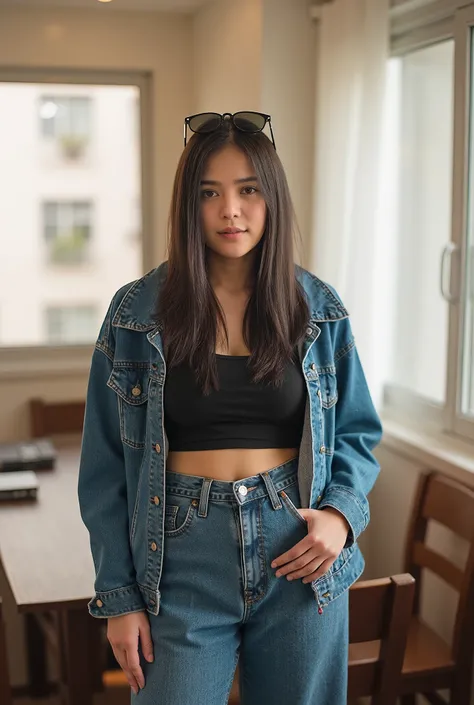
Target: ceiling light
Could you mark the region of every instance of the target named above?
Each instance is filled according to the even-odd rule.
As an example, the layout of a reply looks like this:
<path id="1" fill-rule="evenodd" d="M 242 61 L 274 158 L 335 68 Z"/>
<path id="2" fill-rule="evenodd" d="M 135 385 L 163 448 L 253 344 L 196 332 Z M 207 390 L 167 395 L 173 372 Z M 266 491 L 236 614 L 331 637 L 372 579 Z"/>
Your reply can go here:
<path id="1" fill-rule="evenodd" d="M 113 0 L 97 0 L 100 2 L 107 3 L 107 2 L 111 2 Z"/>

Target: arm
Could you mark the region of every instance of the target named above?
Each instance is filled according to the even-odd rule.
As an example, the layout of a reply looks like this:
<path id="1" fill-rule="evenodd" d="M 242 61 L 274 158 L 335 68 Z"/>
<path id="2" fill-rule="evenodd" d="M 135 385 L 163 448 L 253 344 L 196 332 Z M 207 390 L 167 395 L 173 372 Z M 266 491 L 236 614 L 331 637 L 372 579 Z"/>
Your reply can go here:
<path id="1" fill-rule="evenodd" d="M 344 516 L 350 528 L 346 546 L 352 545 L 368 525 L 370 515 L 367 497 L 381 469 L 371 450 L 381 441 L 382 431 L 381 422 L 374 407 L 356 347 L 348 318 L 338 323 L 337 346 L 335 357 L 338 392 L 338 401 L 336 405 L 336 421 L 334 454 L 332 460 L 332 478 L 317 509 L 332 508 Z"/>
<path id="2" fill-rule="evenodd" d="M 110 617 L 146 609 L 136 582 L 136 576 L 130 549 L 125 467 L 122 442 L 120 436 L 120 423 L 116 393 L 106 385 L 112 369 L 114 342 L 110 326 L 112 303 L 103 324 L 93 355 L 87 393 L 78 486 L 79 503 L 82 519 L 89 532 L 91 549 L 96 573 L 95 584 L 96 595 L 89 604 L 89 611 L 93 617 Z"/>

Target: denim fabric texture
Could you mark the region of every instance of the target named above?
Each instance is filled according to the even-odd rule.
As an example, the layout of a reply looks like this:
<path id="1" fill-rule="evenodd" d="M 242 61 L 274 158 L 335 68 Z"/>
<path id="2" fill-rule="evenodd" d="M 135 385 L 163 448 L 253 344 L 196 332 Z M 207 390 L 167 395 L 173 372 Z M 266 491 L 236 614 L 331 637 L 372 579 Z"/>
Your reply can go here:
<path id="1" fill-rule="evenodd" d="M 281 466 L 238 482 L 225 482 L 171 472 L 166 472 L 165 549 L 161 590 L 162 596 L 159 616 L 149 615 L 155 659 L 149 664 L 139 652 L 146 685 L 132 700 L 133 705 L 222 705 L 227 702 L 238 658 L 240 682 L 240 702 L 245 705 L 345 705 L 347 700 L 348 614 L 347 592 L 318 615 L 310 585 L 277 577 L 269 568 L 272 558 L 288 550 L 306 536 L 306 523 L 295 507 L 299 506 L 297 461 L 289 461 Z M 342 571 L 350 553 L 348 548 L 337 560 L 334 572 Z"/>
<path id="2" fill-rule="evenodd" d="M 160 322 L 155 319 L 156 300 L 167 272 L 166 262 L 140 279 L 121 288 L 113 298 L 100 331 L 93 354 L 87 396 L 78 487 L 81 516 L 89 532 L 95 571 L 95 593 L 89 604 L 90 614 L 102 619 L 145 609 L 152 617 L 160 613 L 162 581 L 166 581 L 166 549 L 178 539 L 170 533 L 173 520 L 181 521 L 184 508 L 170 509 L 167 483 L 170 473 L 166 471 L 167 441 L 164 427 L 163 398 L 166 369 Z M 304 269 L 296 267 L 296 275 L 306 293 L 310 313 L 305 336 L 299 350 L 300 361 L 308 392 L 304 425 L 296 470 L 299 506 L 314 508 L 334 507 L 344 515 L 351 529 L 342 553 L 327 573 L 303 588 L 308 588 L 318 607 L 315 611 L 321 618 L 327 606 L 347 591 L 364 570 L 364 560 L 356 541 L 369 522 L 368 495 L 379 473 L 379 466 L 372 452 L 381 439 L 381 424 L 370 395 L 355 343 L 347 311 L 334 289 Z M 196 530 L 199 519 L 188 506 L 191 532 Z"/>

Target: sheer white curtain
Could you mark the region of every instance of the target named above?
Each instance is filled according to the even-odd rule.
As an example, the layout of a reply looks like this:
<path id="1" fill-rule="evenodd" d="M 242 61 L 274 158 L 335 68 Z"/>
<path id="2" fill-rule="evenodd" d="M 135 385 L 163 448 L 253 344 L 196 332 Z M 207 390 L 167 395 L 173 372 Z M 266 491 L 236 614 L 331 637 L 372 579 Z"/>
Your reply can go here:
<path id="1" fill-rule="evenodd" d="M 387 128 L 386 86 L 389 25 L 388 0 L 336 0 L 320 8 L 318 39 L 316 151 L 316 163 L 311 263 L 311 270 L 337 288 L 350 313 L 358 347 L 375 401 L 379 404 L 388 324 L 384 297 L 387 290 L 387 265 L 390 219 L 384 194 L 387 190 L 387 162 L 385 133 Z"/>

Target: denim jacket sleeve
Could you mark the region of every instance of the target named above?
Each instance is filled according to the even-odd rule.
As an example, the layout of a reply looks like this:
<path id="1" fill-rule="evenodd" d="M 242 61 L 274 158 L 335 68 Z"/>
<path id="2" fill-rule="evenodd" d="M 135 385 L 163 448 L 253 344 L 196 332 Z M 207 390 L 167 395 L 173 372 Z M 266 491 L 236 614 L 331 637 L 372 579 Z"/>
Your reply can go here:
<path id="1" fill-rule="evenodd" d="M 79 503 L 82 519 L 89 532 L 91 549 L 95 570 L 95 595 L 89 603 L 89 611 L 92 616 L 106 618 L 146 609 L 137 584 L 129 541 L 129 527 L 124 456 L 120 433 L 120 425 L 116 393 L 106 385 L 112 369 L 114 354 L 114 340 L 111 322 L 114 306 L 113 300 L 102 326 L 93 354 L 87 393 L 78 486 Z"/>
<path id="2" fill-rule="evenodd" d="M 376 480 L 380 470 L 378 463 L 372 452 L 381 440 L 382 434 L 382 426 L 371 397 L 355 343 L 349 319 L 346 318 L 336 324 L 338 329 L 335 338 L 335 360 L 338 395 L 336 410 L 334 450 L 331 479 L 325 490 L 319 508 L 332 507 L 344 515 L 350 526 L 346 547 L 352 545 L 366 528 L 370 517 L 368 495 Z"/>

